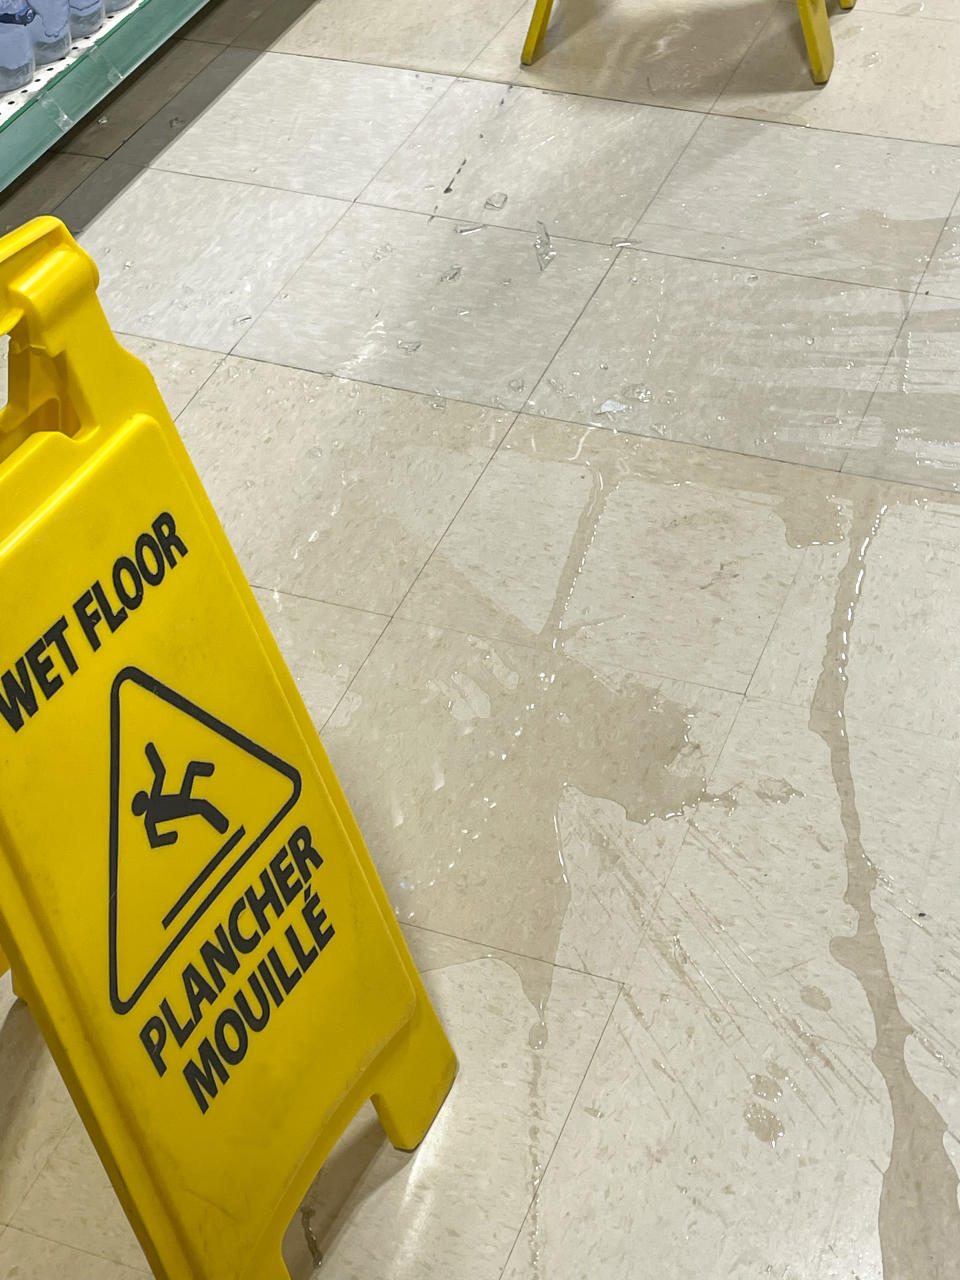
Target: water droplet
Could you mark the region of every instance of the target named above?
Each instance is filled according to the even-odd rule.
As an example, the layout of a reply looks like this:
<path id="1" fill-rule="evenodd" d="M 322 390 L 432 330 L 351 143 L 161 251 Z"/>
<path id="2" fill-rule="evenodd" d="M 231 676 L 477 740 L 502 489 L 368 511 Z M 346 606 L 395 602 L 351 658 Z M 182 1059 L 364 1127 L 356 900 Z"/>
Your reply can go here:
<path id="1" fill-rule="evenodd" d="M 648 403 L 652 401 L 653 397 L 653 392 L 648 388 L 640 384 L 623 387 L 622 393 L 626 398 L 637 401 L 641 403 Z"/>
<path id="2" fill-rule="evenodd" d="M 557 250 L 553 247 L 551 238 L 543 221 L 538 221 L 537 226 L 538 230 L 534 243 L 539 269 L 543 272 L 557 256 Z"/>

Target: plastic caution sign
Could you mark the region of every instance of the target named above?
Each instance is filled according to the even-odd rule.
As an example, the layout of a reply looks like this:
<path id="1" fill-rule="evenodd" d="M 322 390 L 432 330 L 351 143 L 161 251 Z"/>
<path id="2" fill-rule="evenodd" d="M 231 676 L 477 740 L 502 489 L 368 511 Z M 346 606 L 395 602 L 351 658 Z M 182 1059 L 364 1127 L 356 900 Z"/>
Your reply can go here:
<path id="1" fill-rule="evenodd" d="M 405 1150 L 418 1145 L 452 1083 L 456 1065 L 315 731 L 147 370 L 116 343 L 96 299 L 97 270 L 58 221 L 42 218 L 0 241 L 0 332 L 10 333 L 10 401 L 0 417 L 0 939 L 158 1278 L 170 1280 L 280 1280 L 282 1233 L 326 1155 L 352 1115 L 371 1096 L 390 1140 Z"/>

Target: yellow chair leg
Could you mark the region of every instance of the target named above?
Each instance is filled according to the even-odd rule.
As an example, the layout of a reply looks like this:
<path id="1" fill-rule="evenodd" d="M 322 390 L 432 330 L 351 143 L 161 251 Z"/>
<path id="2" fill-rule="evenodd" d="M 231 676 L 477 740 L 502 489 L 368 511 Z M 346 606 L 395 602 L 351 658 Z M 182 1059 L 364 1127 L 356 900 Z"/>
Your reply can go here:
<path id="1" fill-rule="evenodd" d="M 537 0 L 521 56 L 521 64 L 526 65 L 531 65 L 535 59 L 539 48 L 547 29 L 553 5 L 553 0 Z"/>
<path id="2" fill-rule="evenodd" d="M 797 0 L 798 8 L 814 81 L 819 84 L 824 84 L 829 80 L 834 64 L 834 50 L 826 6 L 826 0 Z"/>

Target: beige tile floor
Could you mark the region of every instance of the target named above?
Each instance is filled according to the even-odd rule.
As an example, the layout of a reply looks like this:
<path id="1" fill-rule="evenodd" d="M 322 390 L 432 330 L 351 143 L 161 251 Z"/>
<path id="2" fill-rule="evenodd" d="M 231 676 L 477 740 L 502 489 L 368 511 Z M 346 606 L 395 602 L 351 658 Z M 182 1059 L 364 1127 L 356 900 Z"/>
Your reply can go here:
<path id="1" fill-rule="evenodd" d="M 0 202 L 2 226 L 55 209 L 99 260 L 104 304 L 129 347 L 152 367 L 324 738 L 461 1059 L 461 1075 L 439 1121 L 415 1156 L 393 1153 L 370 1114 L 358 1116 L 289 1228 L 286 1255 L 297 1280 L 957 1280 L 960 1275 L 960 159 L 960 7 L 952 0 L 869 0 L 833 17 L 839 63 L 829 86 L 814 90 L 801 57 L 792 0 L 559 0 L 542 60 L 521 72 L 517 57 L 530 6 L 514 0 L 220 0 Z M 0 1277 L 100 1280 L 147 1274 L 145 1262 L 31 1020 L 0 981 Z"/>

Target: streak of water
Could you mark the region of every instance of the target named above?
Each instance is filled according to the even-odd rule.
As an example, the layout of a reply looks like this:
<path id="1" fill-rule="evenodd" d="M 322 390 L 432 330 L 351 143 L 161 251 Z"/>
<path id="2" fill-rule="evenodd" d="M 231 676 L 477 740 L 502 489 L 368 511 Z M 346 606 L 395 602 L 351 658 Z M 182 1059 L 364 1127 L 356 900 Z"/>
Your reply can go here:
<path id="1" fill-rule="evenodd" d="M 892 1148 L 881 1191 L 878 1222 L 885 1280 L 955 1280 L 960 1274 L 960 1214 L 957 1173 L 944 1146 L 946 1123 L 911 1077 L 906 1062 L 906 1040 L 915 1031 L 902 1014 L 879 929 L 872 898 L 879 872 L 864 848 L 853 773 L 846 715 L 846 699 L 853 628 L 867 577 L 867 555 L 878 533 L 887 507 L 869 510 L 861 506 L 855 511 L 849 534 L 850 552 L 840 576 L 819 680 L 811 708 L 810 727 L 826 743 L 840 806 L 847 871 L 846 902 L 858 913 L 857 933 L 833 938 L 831 953 L 860 982 L 873 1015 L 877 1037 L 871 1056 L 886 1085 L 893 1116 Z"/>

